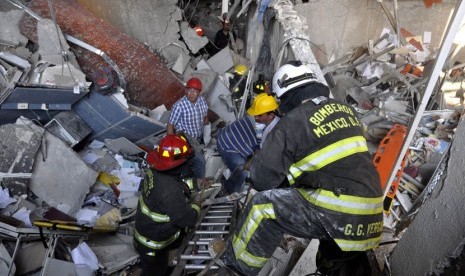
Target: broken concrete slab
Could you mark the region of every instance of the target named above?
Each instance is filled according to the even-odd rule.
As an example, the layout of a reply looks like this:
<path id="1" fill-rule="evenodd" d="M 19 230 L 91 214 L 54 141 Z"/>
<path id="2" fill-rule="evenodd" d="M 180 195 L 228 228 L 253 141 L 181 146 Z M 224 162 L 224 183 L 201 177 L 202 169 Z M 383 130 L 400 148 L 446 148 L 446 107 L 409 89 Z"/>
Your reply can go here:
<path id="1" fill-rule="evenodd" d="M 79 155 L 66 144 L 58 138 L 46 131 L 45 137 L 46 151 L 44 158 L 37 158 L 33 168 L 33 173 L 30 185 L 31 191 L 49 205 L 71 216 L 79 210 L 89 189 L 95 182 L 98 173 L 92 169 L 81 159 Z"/>
<path id="2" fill-rule="evenodd" d="M 55 65 L 47 67 L 43 72 L 39 83 L 46 85 L 55 85 L 65 87 L 73 87 L 77 85 L 82 89 L 87 90 L 91 83 L 86 81 L 86 76 L 80 69 L 73 53 L 68 49 L 70 48 L 59 27 L 51 19 L 42 19 L 37 24 L 37 32 L 39 48 L 38 51 L 43 61 Z"/>
<path id="3" fill-rule="evenodd" d="M 116 235 L 91 235 L 87 243 L 97 257 L 101 268 L 101 272 L 105 275 L 109 275 L 125 267 L 138 262 L 139 256 L 132 246 L 133 242 L 133 236 L 116 233 Z"/>
<path id="4" fill-rule="evenodd" d="M 211 69 L 218 73 L 219 74 L 223 74 L 233 68 L 234 64 L 234 63 L 231 50 L 227 47 L 223 48 L 223 49 L 207 60 L 207 62 Z"/>
<path id="5" fill-rule="evenodd" d="M 209 105 L 209 109 L 216 113 L 223 120 L 228 123 L 235 121 L 236 119 L 235 107 L 231 97 L 231 92 L 223 82 L 218 78 L 217 78 L 211 91 L 206 95 L 206 99 Z"/>
<path id="6" fill-rule="evenodd" d="M 9 189 L 11 196 L 16 195 L 26 194 L 28 184 L 29 184 L 33 169 L 34 162 L 38 151 L 41 145 L 42 138 L 45 130 L 40 128 L 33 128 L 26 125 L 9 124 L 0 126 L 0 161 L 0 178 L 5 186 Z M 20 118 L 20 120 L 28 120 L 24 118 Z"/>
<path id="7" fill-rule="evenodd" d="M 16 10 L 11 10 L 6 12 L 0 12 L 0 26 L 2 26 L 0 29 L 0 44 L 8 45 L 14 47 L 21 45 L 26 45 L 27 41 L 27 38 L 21 34 L 18 25 L 18 23 L 24 11 Z"/>
<path id="8" fill-rule="evenodd" d="M 199 36 L 194 29 L 190 27 L 188 22 L 181 22 L 180 26 L 181 34 L 182 38 L 193 54 L 197 54 L 199 50 L 203 48 L 209 41 L 207 37 Z"/>

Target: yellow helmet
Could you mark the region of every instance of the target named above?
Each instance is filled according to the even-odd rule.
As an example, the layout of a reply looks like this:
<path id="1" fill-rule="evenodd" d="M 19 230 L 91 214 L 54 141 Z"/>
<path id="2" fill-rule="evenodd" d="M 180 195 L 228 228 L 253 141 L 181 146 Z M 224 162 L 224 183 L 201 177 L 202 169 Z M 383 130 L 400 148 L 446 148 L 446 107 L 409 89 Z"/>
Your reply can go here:
<path id="1" fill-rule="evenodd" d="M 262 93 L 258 95 L 257 95 L 253 102 L 251 107 L 247 110 L 247 113 L 252 116 L 256 116 L 279 109 L 278 108 L 278 104 L 274 97 L 269 95 L 266 93 Z"/>
<path id="2" fill-rule="evenodd" d="M 240 64 L 236 66 L 235 65 L 234 72 L 237 74 L 241 76 L 246 74 L 248 69 L 246 65 Z"/>

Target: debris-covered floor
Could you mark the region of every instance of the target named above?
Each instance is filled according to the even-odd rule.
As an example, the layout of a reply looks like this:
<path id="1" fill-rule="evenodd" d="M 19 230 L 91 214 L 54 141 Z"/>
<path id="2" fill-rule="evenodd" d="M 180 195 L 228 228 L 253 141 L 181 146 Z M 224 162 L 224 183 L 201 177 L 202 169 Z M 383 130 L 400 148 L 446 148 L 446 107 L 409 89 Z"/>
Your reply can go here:
<path id="1" fill-rule="evenodd" d="M 181 1 L 179 8 L 183 13 L 178 19 L 183 45 L 172 42 L 179 51 L 164 53 L 163 48 L 153 50 L 99 19 L 74 1 L 26 1 L 0 1 L 0 233 L 2 260 L 0 271 L 2 275 L 91 275 L 96 272 L 105 275 L 138 275 L 138 256 L 133 247 L 134 217 L 139 197 L 139 185 L 147 165 L 145 157 L 164 135 L 171 105 L 184 94 L 184 81 L 193 76 L 199 77 L 204 85 L 202 91 L 208 103 L 213 140 L 204 147 L 207 176 L 215 184 L 208 190 L 193 195 L 213 199 L 221 188 L 219 182 L 225 167 L 216 150 L 215 134 L 219 128 L 241 117 L 249 99 L 258 93 L 254 88 L 272 77 L 274 65 L 297 56 L 313 65 L 320 80 L 329 86 L 333 97 L 350 103 L 358 112 L 365 129 L 371 152 L 386 191 L 383 243 L 372 254 L 380 273 L 390 274 L 390 254 L 445 172 L 452 142 L 463 113 L 464 95 L 465 63 L 458 61 L 441 72 L 430 99 L 423 97 L 441 49 L 429 47 L 431 34 L 413 34 L 404 28 L 399 28 L 399 35 L 388 26 L 364 46 L 319 67 L 307 37 L 299 28 L 304 22 L 294 11 L 290 1 L 274 1 L 258 7 L 250 2 L 232 5 L 229 10 L 236 18 L 237 43 L 231 48 L 211 49 L 217 25 L 212 20 L 221 16 L 221 8 Z M 200 241 L 215 235 L 226 239 L 238 213 L 251 194 L 243 194 L 224 202 L 204 205 L 203 216 L 216 208 L 231 210 L 228 216 L 212 221 L 203 221 L 193 232 L 200 236 L 196 242 L 186 241 L 182 252 L 174 252 L 171 261 L 176 275 L 196 274 L 208 265 L 214 271 L 218 268 Z M 302 275 L 314 272 L 306 262 L 314 262 L 316 243 L 287 236 L 264 269 L 261 275 Z M 234 67 L 245 63 L 250 73 L 239 80 L 246 87 L 240 96 L 231 92 L 241 85 L 232 80 Z M 271 58 L 276 42 L 288 41 L 279 49 L 279 59 Z M 274 20 L 283 23 L 279 38 L 270 26 Z M 399 158 L 403 143 L 408 137 L 411 141 L 405 155 Z M 409 129 L 422 106 L 422 111 L 416 129 Z M 265 29 L 254 33 L 256 21 Z M 403 160 L 396 171 L 392 172 L 397 159 Z M 250 49 L 261 54 L 250 58 Z M 263 37 L 260 41 L 250 40 L 254 35 Z M 196 29 L 200 24 L 204 28 L 201 33 Z"/>

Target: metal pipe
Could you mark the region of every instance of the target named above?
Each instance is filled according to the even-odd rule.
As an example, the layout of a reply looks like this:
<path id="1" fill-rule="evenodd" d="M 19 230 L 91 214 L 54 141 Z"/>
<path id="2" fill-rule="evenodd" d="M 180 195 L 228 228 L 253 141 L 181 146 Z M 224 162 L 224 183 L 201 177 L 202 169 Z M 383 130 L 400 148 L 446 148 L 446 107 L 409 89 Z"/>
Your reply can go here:
<path id="1" fill-rule="evenodd" d="M 117 74 L 120 82 L 119 83 L 120 87 L 124 90 L 126 90 L 126 83 L 125 78 L 123 74 L 117 65 L 106 53 L 101 50 L 96 48 L 93 46 L 86 43 L 85 42 L 74 37 L 66 34 L 63 34 L 66 40 L 81 47 L 90 51 L 102 57 L 113 69 Z"/>
<path id="2" fill-rule="evenodd" d="M 6 1 L 15 6 L 24 11 L 34 18 L 39 21 L 42 19 L 39 15 L 35 13 L 31 10 L 22 4 L 22 3 L 10 0 L 6 0 Z"/>

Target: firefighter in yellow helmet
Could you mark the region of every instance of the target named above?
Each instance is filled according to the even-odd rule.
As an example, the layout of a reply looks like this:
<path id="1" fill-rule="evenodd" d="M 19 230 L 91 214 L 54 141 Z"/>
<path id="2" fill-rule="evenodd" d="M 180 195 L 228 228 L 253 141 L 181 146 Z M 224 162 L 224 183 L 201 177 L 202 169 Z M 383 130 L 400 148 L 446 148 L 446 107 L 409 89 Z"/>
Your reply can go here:
<path id="1" fill-rule="evenodd" d="M 230 80 L 229 83 L 230 90 L 232 95 L 232 99 L 236 106 L 239 107 L 242 100 L 242 96 L 243 96 L 247 79 L 248 67 L 243 64 L 239 64 L 234 67 L 233 76 Z"/>
<path id="2" fill-rule="evenodd" d="M 246 177 L 246 172 L 242 169 L 248 159 L 259 146 L 260 141 L 257 133 L 256 122 L 262 124 L 266 125 L 265 131 L 268 133 L 276 124 L 279 119 L 276 113 L 278 106 L 275 98 L 264 93 L 257 96 L 254 100 L 252 105 L 247 111 L 248 114 L 242 118 L 237 120 L 219 131 L 217 142 L 218 151 L 223 161 L 231 172 L 231 176 L 227 179 L 223 180 L 223 186 L 226 193 L 240 192 L 243 188 Z M 265 137 L 262 136 L 262 142 Z"/>
<path id="3" fill-rule="evenodd" d="M 172 134 L 165 137 L 160 141 L 157 148 L 148 154 L 147 163 L 151 166 L 146 172 L 146 176 L 142 183 L 142 189 L 135 219 L 135 225 L 134 242 L 136 250 L 140 255 L 142 271 L 142 275 L 169 275 L 168 260 L 169 250 L 176 248 L 180 243 L 184 228 L 195 226 L 201 208 L 196 204 L 188 204 L 188 189 L 186 183 L 182 182 L 181 175 L 189 169 L 188 160 L 192 157 L 193 151 L 185 138 L 181 136 Z"/>

